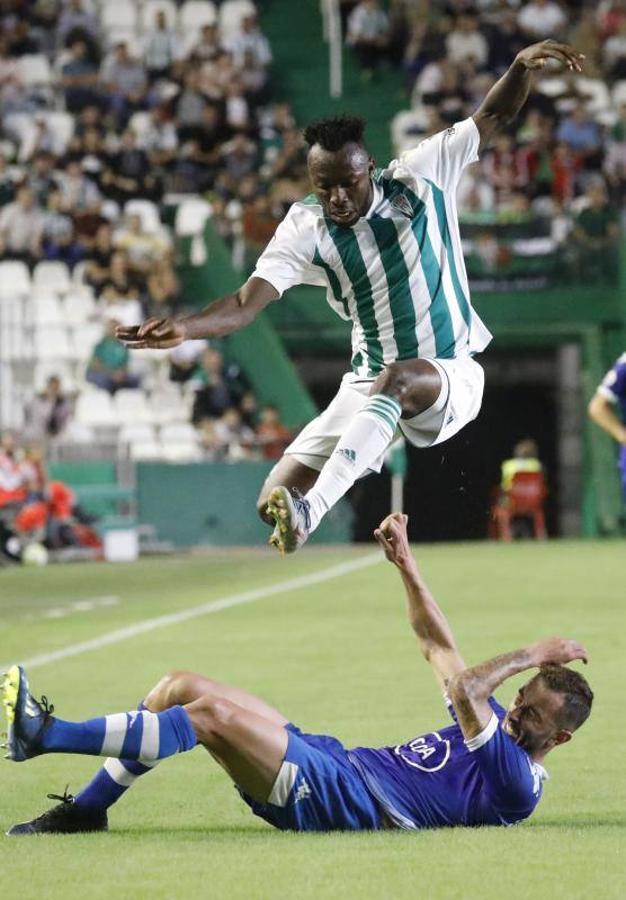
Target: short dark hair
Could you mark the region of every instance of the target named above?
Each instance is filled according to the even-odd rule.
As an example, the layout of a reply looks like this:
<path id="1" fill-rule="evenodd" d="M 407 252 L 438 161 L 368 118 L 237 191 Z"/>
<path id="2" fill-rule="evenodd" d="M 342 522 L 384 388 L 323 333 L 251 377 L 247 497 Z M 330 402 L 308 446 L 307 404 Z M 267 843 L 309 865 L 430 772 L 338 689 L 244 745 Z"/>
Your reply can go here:
<path id="1" fill-rule="evenodd" d="M 335 152 L 341 149 L 345 144 L 350 143 L 362 144 L 366 122 L 362 117 L 344 114 L 337 116 L 321 119 L 310 124 L 304 131 L 304 137 L 309 149 L 317 143 L 326 151 Z"/>
<path id="2" fill-rule="evenodd" d="M 541 679 L 547 688 L 563 695 L 563 705 L 559 717 L 559 726 L 570 731 L 575 731 L 585 722 L 591 711 L 594 695 L 587 681 L 579 672 L 560 665 L 548 665 L 542 667 L 536 677 Z"/>

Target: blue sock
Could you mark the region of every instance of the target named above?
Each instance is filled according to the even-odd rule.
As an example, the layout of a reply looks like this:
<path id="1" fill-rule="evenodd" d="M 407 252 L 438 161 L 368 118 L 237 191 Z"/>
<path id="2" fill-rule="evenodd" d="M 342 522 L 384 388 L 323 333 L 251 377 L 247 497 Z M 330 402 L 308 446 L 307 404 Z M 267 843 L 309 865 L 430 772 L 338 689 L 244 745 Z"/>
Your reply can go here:
<path id="1" fill-rule="evenodd" d="M 158 761 L 147 764 L 131 760 L 108 758 L 93 778 L 75 797 L 75 803 L 80 806 L 96 810 L 105 810 L 117 802 L 128 789 L 140 776 L 150 771 L 157 765 Z M 147 709 L 141 701 L 138 706 L 138 710 L 143 711 Z"/>
<path id="2" fill-rule="evenodd" d="M 174 706 L 158 714 L 143 710 L 116 714 L 79 723 L 66 722 L 53 716 L 42 735 L 41 750 L 50 753 L 60 752 L 111 757 L 118 759 L 139 761 L 148 764 L 175 754 L 192 749 L 197 742 L 194 730 L 188 715 L 182 706 Z"/>

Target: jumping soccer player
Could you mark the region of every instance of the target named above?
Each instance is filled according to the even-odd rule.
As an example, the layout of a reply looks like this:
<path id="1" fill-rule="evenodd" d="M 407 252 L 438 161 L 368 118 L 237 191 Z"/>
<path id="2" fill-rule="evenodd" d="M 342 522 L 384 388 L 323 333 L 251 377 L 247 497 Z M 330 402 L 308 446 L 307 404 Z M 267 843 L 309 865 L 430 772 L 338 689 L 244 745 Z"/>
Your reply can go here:
<path id="1" fill-rule="evenodd" d="M 329 304 L 342 318 L 352 321 L 352 372 L 346 375 L 331 405 L 301 432 L 269 475 L 258 501 L 260 515 L 275 528 L 271 541 L 283 552 L 294 552 L 360 476 L 380 471 L 386 450 L 399 432 L 418 448 L 446 441 L 477 416 L 482 402 L 484 371 L 471 356 L 485 349 L 492 336 L 471 307 L 458 225 L 455 194 L 464 167 L 478 160 L 479 150 L 516 117 L 528 97 L 533 72 L 555 59 L 575 73 L 581 71 L 583 57 L 567 45 L 547 39 L 522 50 L 504 76 L 495 84 L 473 116 L 424 141 L 379 171 L 363 142 L 364 120 L 346 116 L 321 121 L 306 128 L 309 174 L 314 193 L 293 205 L 260 259 L 251 277 L 236 293 L 219 299 L 197 315 L 165 320 L 149 319 L 137 328 L 119 328 L 117 336 L 131 347 L 172 348 L 186 339 L 224 336 L 245 326 L 288 288 L 303 283 L 325 286 Z"/>
<path id="2" fill-rule="evenodd" d="M 92 782 L 75 797 L 66 794 L 58 805 L 32 821 L 13 826 L 8 835 L 106 830 L 108 808 L 140 777 L 166 757 L 203 745 L 226 771 L 254 813 L 279 829 L 301 831 L 368 830 L 386 828 L 417 829 L 457 825 L 508 825 L 530 816 L 538 801 L 547 775 L 542 764 L 548 752 L 568 741 L 590 713 L 593 695 L 584 677 L 562 664 L 588 656 L 578 642 L 553 637 L 467 669 L 458 651 L 450 626 L 418 571 L 408 543 L 405 516 L 394 513 L 374 532 L 388 559 L 398 567 L 406 592 L 408 616 L 421 648 L 445 694 L 454 723 L 394 747 L 346 749 L 335 737 L 304 733 L 273 707 L 242 691 L 187 672 L 175 672 L 161 679 L 137 710 L 74 723 L 56 718 L 44 697 L 40 704 L 30 695 L 25 674 L 17 665 L 10 670 L 4 683 L 4 702 L 9 722 L 8 757 L 19 762 L 44 753 L 75 753 L 109 757 Z M 519 690 L 507 711 L 492 696 L 495 689 L 513 675 L 538 666 L 540 671 Z"/>
<path id="3" fill-rule="evenodd" d="M 626 503 L 626 351 L 616 361 L 613 367 L 608 371 L 589 404 L 588 411 L 592 420 L 619 443 L 619 466 L 623 497 Z"/>

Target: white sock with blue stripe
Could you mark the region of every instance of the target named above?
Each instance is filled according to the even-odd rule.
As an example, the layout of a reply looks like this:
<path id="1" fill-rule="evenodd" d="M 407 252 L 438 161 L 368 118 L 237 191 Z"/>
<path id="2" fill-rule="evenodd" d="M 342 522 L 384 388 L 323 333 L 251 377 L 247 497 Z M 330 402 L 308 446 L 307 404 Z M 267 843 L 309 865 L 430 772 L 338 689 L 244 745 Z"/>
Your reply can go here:
<path id="1" fill-rule="evenodd" d="M 396 400 L 385 395 L 372 395 L 362 409 L 356 414 L 344 433 L 340 438 L 333 454 L 328 460 L 321 471 L 315 486 L 307 493 L 306 498 L 310 505 L 311 531 L 315 530 L 323 517 L 349 489 L 376 461 L 386 450 L 393 440 L 401 413 L 401 406 Z"/>

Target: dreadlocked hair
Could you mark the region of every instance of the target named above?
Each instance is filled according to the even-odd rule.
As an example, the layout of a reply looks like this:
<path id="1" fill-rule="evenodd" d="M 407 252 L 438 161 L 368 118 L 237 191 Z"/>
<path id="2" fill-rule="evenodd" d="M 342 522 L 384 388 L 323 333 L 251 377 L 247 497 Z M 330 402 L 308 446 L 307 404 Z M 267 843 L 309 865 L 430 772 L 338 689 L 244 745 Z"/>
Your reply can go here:
<path id="1" fill-rule="evenodd" d="M 321 119 L 310 124 L 303 132 L 306 143 L 310 147 L 318 143 L 324 151 L 336 152 L 348 143 L 362 144 L 366 121 L 359 116 L 342 115 Z"/>
<path id="2" fill-rule="evenodd" d="M 540 678 L 548 689 L 563 694 L 563 705 L 559 717 L 561 727 L 573 731 L 580 727 L 587 719 L 591 711 L 594 695 L 587 681 L 579 672 L 560 665 L 547 665 L 542 667 L 535 677 Z"/>

